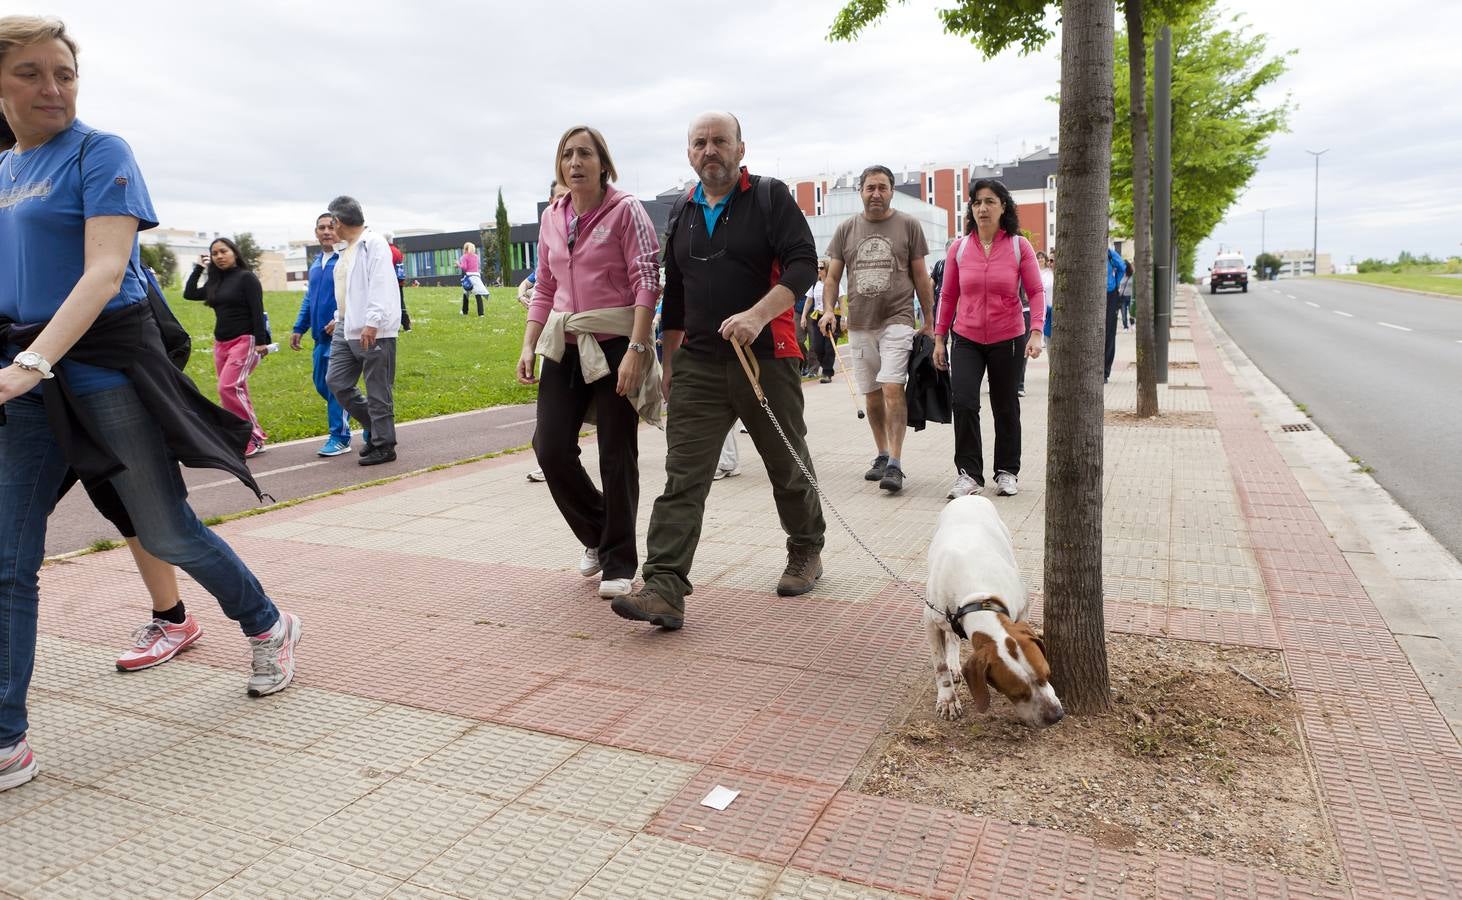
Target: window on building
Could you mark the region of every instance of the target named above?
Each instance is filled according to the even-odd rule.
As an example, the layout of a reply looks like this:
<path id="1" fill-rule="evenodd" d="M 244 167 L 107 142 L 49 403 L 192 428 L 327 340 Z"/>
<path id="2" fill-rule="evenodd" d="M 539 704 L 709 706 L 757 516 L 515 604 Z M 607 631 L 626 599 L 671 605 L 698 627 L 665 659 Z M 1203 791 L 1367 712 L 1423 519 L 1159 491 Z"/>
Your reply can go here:
<path id="1" fill-rule="evenodd" d="M 926 193 L 932 205 L 935 201 L 934 175 L 931 173 L 926 176 Z"/>
<path id="2" fill-rule="evenodd" d="M 1053 199 L 1048 202 L 1048 212 L 1054 213 L 1054 208 L 1055 204 Z"/>

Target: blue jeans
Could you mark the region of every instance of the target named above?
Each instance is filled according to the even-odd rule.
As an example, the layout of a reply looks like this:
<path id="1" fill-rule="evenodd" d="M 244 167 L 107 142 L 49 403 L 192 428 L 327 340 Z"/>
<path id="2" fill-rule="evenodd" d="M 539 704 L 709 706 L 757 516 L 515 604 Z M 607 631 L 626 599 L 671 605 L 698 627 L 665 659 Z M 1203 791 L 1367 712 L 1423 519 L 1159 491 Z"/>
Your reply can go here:
<path id="1" fill-rule="evenodd" d="M 313 351 L 313 382 L 318 393 L 327 401 L 327 418 L 330 437 L 348 444 L 352 435 L 347 414 L 327 385 L 326 379 L 331 353 L 331 342 L 327 335 L 325 340 L 315 343 Z"/>
<path id="2" fill-rule="evenodd" d="M 143 546 L 154 555 L 184 570 L 217 599 L 226 615 L 238 623 L 247 636 L 270 630 L 280 615 L 252 573 L 222 539 L 201 524 L 186 501 L 187 494 L 177 462 L 168 454 L 160 427 L 144 409 L 131 384 L 80 397 L 113 454 L 128 468 L 110 480 L 126 507 Z M 28 727 L 25 701 L 33 670 L 37 633 L 38 575 L 44 553 L 46 523 L 68 467 L 48 425 L 41 400 L 27 394 L 3 404 L 9 422 L 0 428 L 0 746 L 8 746 L 25 736 Z"/>

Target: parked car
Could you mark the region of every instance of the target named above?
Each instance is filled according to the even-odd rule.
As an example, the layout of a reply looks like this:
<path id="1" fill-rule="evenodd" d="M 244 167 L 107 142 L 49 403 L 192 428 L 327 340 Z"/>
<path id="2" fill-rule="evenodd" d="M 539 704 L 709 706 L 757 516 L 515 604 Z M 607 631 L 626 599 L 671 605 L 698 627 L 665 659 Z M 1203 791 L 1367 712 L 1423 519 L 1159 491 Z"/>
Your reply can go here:
<path id="1" fill-rule="evenodd" d="M 1209 281 L 1209 293 L 1214 294 L 1222 287 L 1238 287 L 1243 292 L 1247 292 L 1248 284 L 1248 268 L 1245 260 L 1242 256 L 1234 255 L 1224 255 L 1217 258 L 1210 270 Z"/>

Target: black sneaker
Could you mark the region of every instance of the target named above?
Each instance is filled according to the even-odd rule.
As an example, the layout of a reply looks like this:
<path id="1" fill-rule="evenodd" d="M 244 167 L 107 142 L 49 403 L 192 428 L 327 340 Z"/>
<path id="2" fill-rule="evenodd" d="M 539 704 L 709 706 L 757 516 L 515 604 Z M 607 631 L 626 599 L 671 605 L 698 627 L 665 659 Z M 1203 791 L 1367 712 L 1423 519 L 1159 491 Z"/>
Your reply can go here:
<path id="1" fill-rule="evenodd" d="M 819 383 L 826 384 L 832 382 L 832 376 L 828 375 L 824 375 L 819 378 Z"/>
<path id="2" fill-rule="evenodd" d="M 369 430 L 363 430 L 363 443 L 358 455 L 362 457 L 369 455 L 374 449 L 371 442 L 371 436 Z"/>
<path id="3" fill-rule="evenodd" d="M 870 468 L 865 473 L 864 478 L 868 481 L 878 481 L 884 477 L 884 472 L 890 455 L 881 453 L 876 456 L 872 463 Z"/>
<path id="4" fill-rule="evenodd" d="M 397 457 L 394 449 L 375 447 L 370 452 L 365 454 L 358 460 L 358 464 L 362 466 L 372 466 L 396 461 Z"/>
<path id="5" fill-rule="evenodd" d="M 899 465 L 886 465 L 879 485 L 880 489 L 893 493 L 903 489 L 904 475 Z"/>

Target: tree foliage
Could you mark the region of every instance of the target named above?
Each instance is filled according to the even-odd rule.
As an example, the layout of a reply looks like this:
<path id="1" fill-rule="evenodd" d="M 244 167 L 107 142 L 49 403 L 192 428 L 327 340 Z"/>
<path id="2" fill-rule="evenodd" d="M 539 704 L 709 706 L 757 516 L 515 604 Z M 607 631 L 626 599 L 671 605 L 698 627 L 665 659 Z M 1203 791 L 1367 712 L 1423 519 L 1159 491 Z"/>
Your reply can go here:
<path id="1" fill-rule="evenodd" d="M 1263 252 L 1256 257 L 1253 264 L 1253 269 L 1260 280 L 1264 280 L 1279 271 L 1284 262 L 1274 253 Z"/>
<path id="2" fill-rule="evenodd" d="M 263 251 L 251 233 L 246 231 L 236 234 L 233 238 L 234 243 L 238 246 L 240 254 L 249 269 L 257 271 Z"/>
<path id="3" fill-rule="evenodd" d="M 1285 72 L 1291 51 L 1269 57 L 1266 36 L 1253 34 L 1235 18 L 1225 21 L 1210 8 L 1169 21 L 1173 29 L 1172 133 L 1173 161 L 1172 225 L 1179 256 L 1178 272 L 1191 279 L 1197 247 L 1213 230 L 1250 181 L 1266 153 L 1271 135 L 1286 130 L 1291 104 L 1287 97 L 1276 106 L 1264 106 L 1257 95 Z M 1113 132 L 1112 219 L 1130 234 L 1135 221 L 1132 199 L 1133 150 L 1130 130 L 1120 128 Z M 1132 110 L 1125 90 L 1115 92 L 1117 121 L 1128 122 Z M 1127 68 L 1128 36 L 1118 34 L 1116 50 L 1119 74 Z"/>
<path id="4" fill-rule="evenodd" d="M 998 2 L 981 2 L 977 0 L 964 0 L 953 8 L 940 10 L 939 15 L 948 33 L 968 38 L 987 60 L 1007 49 L 1016 49 L 1023 55 L 1039 50 L 1054 36 L 1054 22 L 1048 15 L 1048 8 L 1059 8 L 1061 3 L 1052 3 L 1047 0 L 1002 0 Z M 834 40 L 851 40 L 883 17 L 889 9 L 889 0 L 851 0 L 836 16 L 828 36 Z M 908 0 L 897 0 L 902 5 Z"/>
<path id="5" fill-rule="evenodd" d="M 495 222 L 496 226 L 496 243 L 502 283 L 506 285 L 511 282 L 513 274 L 511 270 L 512 261 L 510 223 L 501 187 L 498 192 Z"/>
<path id="6" fill-rule="evenodd" d="M 166 242 L 160 242 L 153 244 L 141 244 L 139 248 L 141 260 L 143 265 L 153 270 L 160 284 L 165 288 L 170 287 L 175 279 L 177 268 L 177 261 L 175 253 Z"/>

